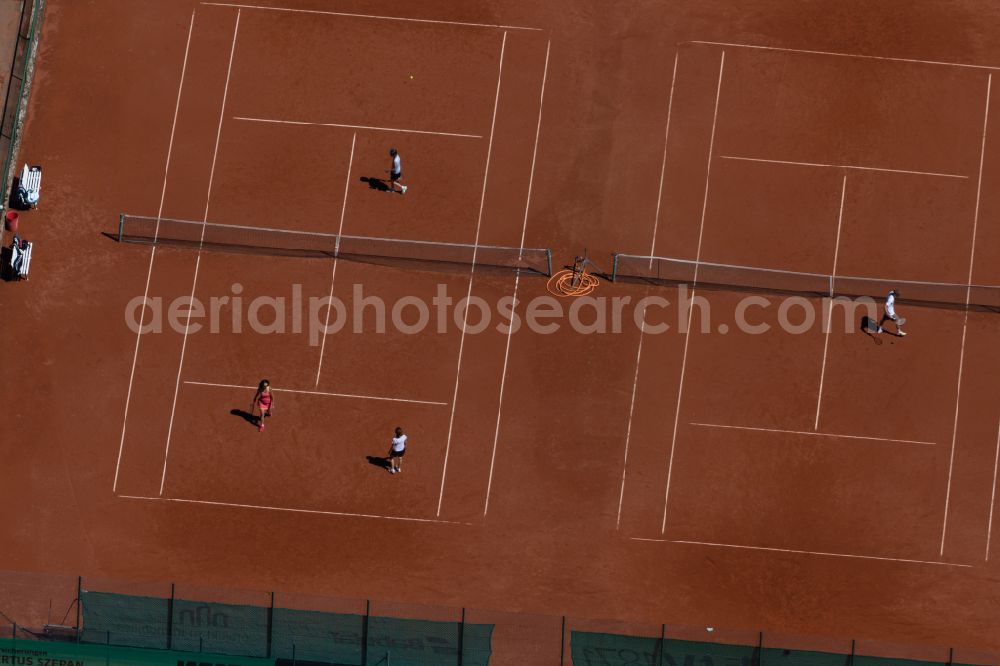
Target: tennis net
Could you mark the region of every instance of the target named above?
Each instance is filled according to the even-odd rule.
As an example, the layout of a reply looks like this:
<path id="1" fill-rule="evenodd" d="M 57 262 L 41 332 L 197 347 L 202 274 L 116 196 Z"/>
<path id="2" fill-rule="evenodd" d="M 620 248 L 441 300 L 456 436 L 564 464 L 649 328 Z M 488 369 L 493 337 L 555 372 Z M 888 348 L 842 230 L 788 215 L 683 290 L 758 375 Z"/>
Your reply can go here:
<path id="1" fill-rule="evenodd" d="M 119 216 L 118 242 L 184 246 L 209 250 L 320 258 L 337 258 L 408 264 L 466 265 L 523 270 L 551 276 L 551 250 L 542 248 L 523 248 L 356 236 L 234 225 L 227 225 L 123 214 Z"/>
<path id="2" fill-rule="evenodd" d="M 757 267 L 703 262 L 663 257 L 632 255 L 619 253 L 615 255 L 611 280 L 635 280 L 664 285 L 686 284 L 692 287 L 714 288 L 821 297 L 870 297 L 882 300 L 891 289 L 898 290 L 907 303 L 944 307 L 961 307 L 1000 312 L 1000 286 L 974 285 L 959 283 L 944 283 L 797 272 Z"/>

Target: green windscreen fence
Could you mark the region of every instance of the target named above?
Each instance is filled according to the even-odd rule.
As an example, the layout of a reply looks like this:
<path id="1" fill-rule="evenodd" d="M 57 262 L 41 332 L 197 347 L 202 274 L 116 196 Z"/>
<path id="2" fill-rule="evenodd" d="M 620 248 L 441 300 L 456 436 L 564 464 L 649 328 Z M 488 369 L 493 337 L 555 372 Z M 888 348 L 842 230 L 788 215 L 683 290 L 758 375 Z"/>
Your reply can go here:
<path id="1" fill-rule="evenodd" d="M 96 645 L 61 642 L 47 642 L 28 640 L 0 639 L 0 663 L 30 666 L 274 666 L 275 660 L 203 653 L 194 656 L 188 653 L 166 650 L 157 650 L 107 645 Z"/>
<path id="2" fill-rule="evenodd" d="M 166 650 L 260 657 L 349 666 L 376 666 L 380 664 L 412 664 L 416 666 L 486 666 L 490 660 L 493 625 L 423 620 L 219 603 L 89 591 L 82 591 L 83 626 L 81 638 L 84 642 Z"/>
<path id="3" fill-rule="evenodd" d="M 573 666 L 626 666 L 630 665 L 657 666 L 925 666 L 948 663 L 940 661 L 922 661 L 896 658 L 841 654 L 825 652 L 678 640 L 669 638 L 628 636 L 619 634 L 573 631 L 571 635 L 571 653 Z M 954 662 L 951 666 L 975 666 Z"/>

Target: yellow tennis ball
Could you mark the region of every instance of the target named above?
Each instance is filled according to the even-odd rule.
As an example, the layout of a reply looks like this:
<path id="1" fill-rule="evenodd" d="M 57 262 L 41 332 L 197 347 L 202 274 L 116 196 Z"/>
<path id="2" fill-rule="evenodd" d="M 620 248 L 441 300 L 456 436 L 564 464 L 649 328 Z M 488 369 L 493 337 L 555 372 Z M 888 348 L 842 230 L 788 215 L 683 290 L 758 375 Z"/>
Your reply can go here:
<path id="1" fill-rule="evenodd" d="M 410 75 L 410 79 L 412 79 L 415 77 L 412 75 Z"/>

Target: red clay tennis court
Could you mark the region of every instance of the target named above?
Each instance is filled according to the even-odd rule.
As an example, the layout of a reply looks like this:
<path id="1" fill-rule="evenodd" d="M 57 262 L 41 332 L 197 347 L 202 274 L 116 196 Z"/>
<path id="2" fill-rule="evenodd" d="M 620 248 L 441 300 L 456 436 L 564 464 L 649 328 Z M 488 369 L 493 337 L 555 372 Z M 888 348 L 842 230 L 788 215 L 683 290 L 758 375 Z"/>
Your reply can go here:
<path id="1" fill-rule="evenodd" d="M 22 213 L 21 233 L 36 244 L 31 281 L 4 283 L 8 338 L 2 364 L 12 381 L 5 423 L 8 522 L 3 569 L 32 573 L 0 609 L 33 620 L 66 597 L 63 575 L 117 581 L 115 591 L 164 597 L 164 580 L 196 590 L 234 590 L 227 603 L 264 603 L 242 589 L 265 590 L 323 612 L 378 614 L 306 596 L 379 600 L 381 612 L 455 623 L 455 613 L 417 607 L 472 609 L 460 622 L 493 626 L 491 663 L 624 663 L 643 646 L 581 647 L 584 633 L 669 638 L 708 643 L 845 653 L 852 639 L 872 657 L 995 663 L 993 530 L 1000 422 L 993 394 L 1000 317 L 977 300 L 1000 282 L 999 164 L 992 149 L 998 110 L 992 78 L 1000 53 L 980 39 L 1000 18 L 986 3 L 921 6 L 769 2 L 622 6 L 600 3 L 378 6 L 356 0 L 256 3 L 48 0 L 18 163 L 43 164 L 46 177 L 39 208 Z M 898 287 L 907 337 L 863 334 L 854 311 L 797 285 L 795 274 L 879 280 Z M 602 280 L 590 299 L 553 299 L 542 276 L 549 247 L 557 270 L 585 251 L 601 276 L 612 272 L 612 253 L 637 258 L 635 279 Z M 275 389 L 275 411 L 261 434 L 247 416 L 256 385 L 265 376 Z M 388 475 L 381 463 L 396 424 L 411 437 L 403 475 Z M 115 242 L 122 214 L 150 219 L 157 243 Z M 691 267 L 690 287 L 642 278 L 644 262 Z M 289 236 L 337 244 L 331 256 L 271 250 Z M 384 192 L 391 146 L 402 156 L 406 195 Z M 348 256 L 339 249 L 359 238 L 399 255 Z M 178 244 L 160 236 L 179 221 L 198 233 Z M 768 275 L 761 290 L 724 276 Z M 918 302 L 930 288 L 950 299 L 948 306 Z M 213 232 L 245 247 L 209 247 Z M 499 325 L 511 311 L 526 324 L 515 330 Z"/>

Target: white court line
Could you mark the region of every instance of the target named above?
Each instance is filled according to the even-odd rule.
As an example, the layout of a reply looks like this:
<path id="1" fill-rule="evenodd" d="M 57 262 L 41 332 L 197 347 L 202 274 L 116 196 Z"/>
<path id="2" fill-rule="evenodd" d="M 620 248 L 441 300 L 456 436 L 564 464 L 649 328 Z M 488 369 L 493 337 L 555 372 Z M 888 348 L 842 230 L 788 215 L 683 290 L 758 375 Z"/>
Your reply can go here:
<path id="1" fill-rule="evenodd" d="M 513 326 L 509 326 L 507 336 L 501 380 L 496 426 L 491 458 L 483 515 L 487 515 L 492 484 L 501 420 L 503 397 L 513 330 Z M 531 168 L 520 242 L 520 252 L 523 252 L 533 184 L 533 177 L 535 169 L 542 114 L 551 40 L 548 41 L 540 95 L 539 109 Z M 517 298 L 521 269 L 516 270 L 513 297 L 513 302 L 511 307 L 512 317 L 517 305 Z"/>
<path id="2" fill-rule="evenodd" d="M 668 471 L 665 491 L 664 508 L 661 526 L 661 534 L 665 532 L 669 494 L 672 477 L 672 466 L 676 445 L 678 426 L 690 336 L 690 330 L 694 307 L 689 306 L 683 353 L 678 392 L 668 466 Z M 706 179 L 695 263 L 694 282 L 697 283 L 698 269 L 701 253 L 704 227 L 709 189 L 714 141 L 725 58 L 725 51 L 722 51 L 715 103 L 706 174 Z M 691 297 L 692 305 L 696 294 L 696 290 L 692 290 Z"/>
<path id="3" fill-rule="evenodd" d="M 973 565 L 951 563 L 938 561 L 930 561 L 913 559 L 851 554 L 801 550 L 770 547 L 729 544 L 683 540 L 672 540 L 631 537 L 632 540 L 665 543 L 673 543 L 714 547 L 764 551 L 832 557 L 886 561 L 966 568 L 971 568 Z"/>
<path id="4" fill-rule="evenodd" d="M 682 42 L 678 45 L 687 43 L 739 48 L 819 55 L 886 61 L 948 66 L 963 68 L 994 70 L 1000 69 L 1000 67 L 940 61 L 880 56 L 811 50 L 745 44 L 716 42 L 710 41 L 693 40 L 688 42 Z"/>
<path id="5" fill-rule="evenodd" d="M 331 276 L 331 282 L 328 299 L 326 316 L 317 372 L 316 376 L 315 387 L 318 387 L 322 368 L 325 349 L 325 343 L 329 326 L 329 319 L 332 308 L 334 284 L 338 263 L 339 247 L 343 229 L 352 168 L 353 164 L 353 157 L 355 149 L 357 132 L 353 136 L 343 199 L 342 209 L 338 231 Z"/>
<path id="6" fill-rule="evenodd" d="M 627 463 L 630 444 L 630 438 L 634 412 L 645 327 L 645 305 L 641 316 L 643 324 L 640 328 L 640 336 L 637 351 L 634 377 L 626 433 L 618 510 L 616 522 L 616 530 L 620 528 L 627 469 Z M 672 106 L 679 56 L 679 50 L 675 50 L 675 55 L 670 90 L 668 97 L 668 104 L 661 171 L 651 244 L 649 264 L 652 268 L 661 206 L 671 117 L 672 113 Z"/>
<path id="7" fill-rule="evenodd" d="M 830 335 L 830 319 L 832 318 L 833 296 L 832 288 L 833 280 L 831 280 L 831 289 L 825 325 L 826 329 L 822 364 L 815 420 L 814 425 L 814 430 L 818 430 L 824 382 L 825 378 L 825 366 L 827 359 L 828 347 Z M 839 244 L 840 240 L 843 216 L 843 212 L 846 190 L 846 181 L 847 175 L 843 176 L 842 192 L 838 217 L 838 223 L 832 272 L 831 277 L 835 280 L 839 253 Z"/>
<path id="8" fill-rule="evenodd" d="M 276 388 L 272 386 L 271 390 L 275 392 L 348 398 L 407 403 L 443 406 L 448 406 L 448 402 L 443 402 L 368 395 L 293 389 L 281 388 Z M 250 385 L 239 385 L 203 382 L 185 380 L 183 384 L 221 388 L 231 388 L 251 390 L 256 390 L 258 386 Z"/>
<path id="9" fill-rule="evenodd" d="M 470 269 L 470 277 L 466 300 L 467 304 L 471 298 L 482 218 L 484 208 L 485 198 L 499 98 L 507 32 L 503 33 L 500 55 L 497 84 L 486 159 L 481 197 L 474 242 L 472 261 Z M 451 411 L 446 442 L 446 449 L 443 465 L 439 498 L 436 515 L 440 517 L 453 428 L 461 370 L 469 309 L 467 306 L 464 313 Z"/>
<path id="10" fill-rule="evenodd" d="M 627 424 L 621 479 L 619 502 L 616 523 L 616 530 L 620 529 L 621 516 L 623 505 L 624 489 L 626 480 L 627 464 L 630 442 L 631 429 L 633 420 L 634 408 L 636 398 L 642 348 L 644 339 L 645 319 L 645 305 L 642 310 L 639 342 L 637 348 L 634 377 Z M 648 287 L 645 294 L 648 295 Z"/>
<path id="11" fill-rule="evenodd" d="M 234 120 L 263 123 L 309 126 L 332 127 L 354 129 L 403 133 L 407 133 L 479 139 L 484 137 L 479 135 L 399 128 L 394 128 L 348 124 L 310 122 L 233 116 Z"/>
<path id="12" fill-rule="evenodd" d="M 489 24 L 443 20 L 424 19 L 403 17 L 373 15 L 339 12 L 324 10 L 313 10 L 242 4 L 215 2 L 205 2 L 201 4 L 217 6 L 302 13 L 328 15 L 346 17 L 411 22 L 419 23 L 438 24 L 511 30 L 542 31 L 542 28 L 511 25 Z"/>
<path id="13" fill-rule="evenodd" d="M 992 74 L 988 78 L 980 161 L 973 229 L 971 243 L 969 267 L 961 343 L 960 358 L 956 391 L 956 400 L 951 447 L 942 533 L 939 555 L 943 557 L 943 553 L 946 535 L 952 479 L 954 456 L 957 438 L 957 431 L 959 415 L 961 383 L 964 363 L 964 357 L 971 290 L 980 203 L 981 187 L 988 119 Z"/>
<path id="14" fill-rule="evenodd" d="M 798 431 L 783 429 L 772 429 L 768 428 L 691 422 L 689 425 L 700 427 L 777 433 L 821 437 L 851 439 L 920 445 L 935 446 L 935 442 L 866 436 L 852 435 L 829 433 L 823 433 L 812 431 Z"/>
<path id="15" fill-rule="evenodd" d="M 192 12 L 175 107 L 168 146 L 160 201 L 157 216 L 157 225 L 154 237 L 158 235 L 159 221 L 162 216 L 166 193 L 168 176 L 181 98 L 186 71 L 195 15 L 194 9 Z M 112 492 L 116 492 L 124 446 L 128 414 L 139 350 L 140 341 L 143 328 L 146 308 L 144 307 L 141 312 L 139 329 L 137 334 L 125 406 L 122 430 Z M 144 293 L 143 302 L 147 302 L 156 250 L 155 243 L 151 251 Z"/>
<path id="16" fill-rule="evenodd" d="M 991 498 L 986 547 L 985 560 L 988 561 L 990 548 L 992 524 L 996 493 L 996 485 L 998 465 L 1000 462 L 1000 424 L 998 424 L 997 446 L 996 450 Z"/>
<path id="17" fill-rule="evenodd" d="M 321 515 L 366 518 L 401 521 L 443 524 L 472 525 L 471 523 L 444 520 L 355 513 L 267 506 L 215 501 L 162 497 L 152 497 L 125 495 L 117 495 L 119 498 L 204 505 L 239 508 Z"/>
<path id="18" fill-rule="evenodd" d="M 237 14 L 228 66 L 223 98 L 221 106 L 206 198 L 206 203 L 202 228 L 201 241 L 203 243 L 208 217 L 218 152 L 232 67 L 237 39 L 240 19 L 239 10 Z M 189 307 L 185 327 L 180 358 L 176 380 L 168 429 L 160 489 L 159 494 L 163 494 L 167 469 L 172 432 L 185 354 L 193 308 Z M 189 304 L 194 302 L 195 293 L 200 266 L 201 254 L 201 247 L 199 246 Z"/>
<path id="19" fill-rule="evenodd" d="M 720 159 L 799 166 L 830 168 L 884 172 L 929 176 L 962 179 L 970 178 L 963 175 L 933 172 L 910 170 L 853 165 L 831 164 L 783 160 L 720 155 Z"/>
<path id="20" fill-rule="evenodd" d="M 666 163 L 667 159 L 667 151 L 673 99 L 679 56 L 679 51 L 675 51 L 675 58 L 673 68 L 673 72 L 668 100 L 668 104 L 663 153 L 659 186 L 650 253 L 650 267 L 652 266 L 653 260 L 652 256 L 655 255 L 655 248 L 661 205 Z"/>

